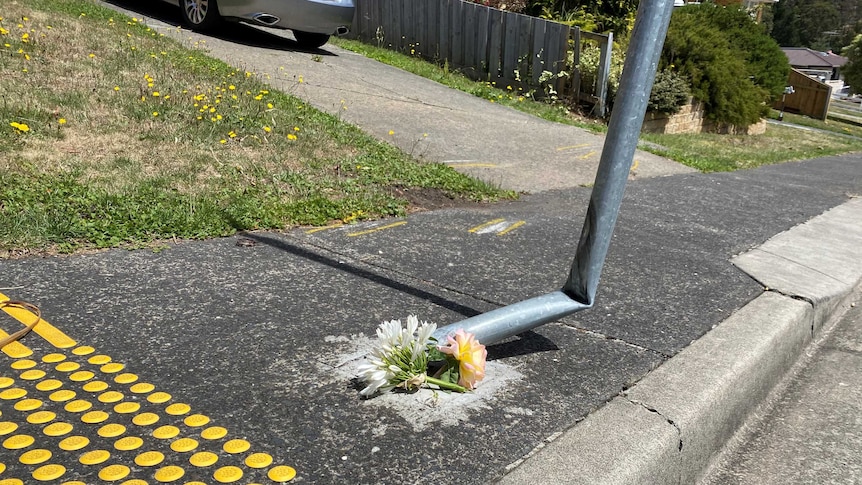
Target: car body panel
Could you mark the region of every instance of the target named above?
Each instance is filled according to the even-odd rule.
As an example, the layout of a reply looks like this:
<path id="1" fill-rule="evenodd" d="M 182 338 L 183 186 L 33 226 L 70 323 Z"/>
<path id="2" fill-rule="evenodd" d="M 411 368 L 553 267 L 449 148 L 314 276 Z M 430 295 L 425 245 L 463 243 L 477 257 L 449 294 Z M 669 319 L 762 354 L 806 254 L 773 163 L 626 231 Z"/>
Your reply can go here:
<path id="1" fill-rule="evenodd" d="M 228 19 L 241 21 L 264 26 L 287 29 L 319 34 L 345 34 L 350 27 L 354 16 L 355 0 L 218 0 L 218 8 L 220 16 Z M 179 7 L 181 0 L 165 0 Z"/>

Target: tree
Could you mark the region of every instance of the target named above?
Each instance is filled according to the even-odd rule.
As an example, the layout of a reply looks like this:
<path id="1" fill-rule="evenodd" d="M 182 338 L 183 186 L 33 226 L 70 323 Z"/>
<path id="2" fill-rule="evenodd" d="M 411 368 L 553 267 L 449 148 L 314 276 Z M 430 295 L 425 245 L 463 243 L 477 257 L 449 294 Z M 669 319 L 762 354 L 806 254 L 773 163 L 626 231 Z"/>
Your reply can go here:
<path id="1" fill-rule="evenodd" d="M 676 9 L 673 14 L 661 58 L 661 67 L 670 68 L 687 77 L 691 84 L 692 96 L 703 103 L 708 117 L 716 121 L 738 125 L 747 125 L 757 122 L 768 110 L 768 103 L 782 93 L 789 70 L 787 58 L 762 27 L 754 23 L 745 11 L 736 7 L 721 7 L 710 3 Z"/>
<path id="2" fill-rule="evenodd" d="M 850 85 L 851 90 L 855 93 L 862 93 L 862 34 L 856 36 L 849 46 L 844 49 L 844 54 L 848 59 L 848 63 L 843 66 L 842 70 L 845 82 Z"/>

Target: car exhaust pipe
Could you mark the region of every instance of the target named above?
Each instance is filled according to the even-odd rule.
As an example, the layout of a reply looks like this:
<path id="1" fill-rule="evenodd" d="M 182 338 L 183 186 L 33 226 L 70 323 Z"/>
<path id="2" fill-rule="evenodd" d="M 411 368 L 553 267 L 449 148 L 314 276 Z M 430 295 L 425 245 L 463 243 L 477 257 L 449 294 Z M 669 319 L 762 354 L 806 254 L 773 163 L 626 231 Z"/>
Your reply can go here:
<path id="1" fill-rule="evenodd" d="M 261 24 L 268 26 L 272 26 L 276 24 L 280 21 L 280 18 L 270 14 L 266 13 L 259 13 L 252 16 L 253 20 Z"/>
<path id="2" fill-rule="evenodd" d="M 348 32 L 349 34 L 349 28 L 345 26 L 341 26 L 336 29 L 336 35 L 341 36 L 346 35 Z"/>

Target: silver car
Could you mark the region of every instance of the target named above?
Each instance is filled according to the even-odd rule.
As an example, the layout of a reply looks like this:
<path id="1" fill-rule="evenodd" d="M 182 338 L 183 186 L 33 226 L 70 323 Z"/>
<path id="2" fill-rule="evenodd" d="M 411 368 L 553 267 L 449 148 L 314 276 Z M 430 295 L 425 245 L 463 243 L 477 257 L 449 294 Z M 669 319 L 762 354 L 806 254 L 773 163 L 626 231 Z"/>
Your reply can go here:
<path id="1" fill-rule="evenodd" d="M 355 4 L 355 0 L 165 0 L 180 7 L 185 21 L 192 29 L 205 30 L 214 28 L 224 19 L 235 21 L 241 21 L 264 26 L 292 30 L 297 41 L 302 47 L 316 48 L 325 44 L 333 34 L 341 35 L 347 33 L 353 20 Z"/>

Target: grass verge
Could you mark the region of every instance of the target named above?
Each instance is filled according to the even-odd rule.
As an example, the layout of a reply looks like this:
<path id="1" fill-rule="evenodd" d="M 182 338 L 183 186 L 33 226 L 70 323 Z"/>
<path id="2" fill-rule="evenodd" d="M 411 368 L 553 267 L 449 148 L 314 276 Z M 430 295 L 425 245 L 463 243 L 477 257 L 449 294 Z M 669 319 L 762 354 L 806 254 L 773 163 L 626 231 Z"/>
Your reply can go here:
<path id="1" fill-rule="evenodd" d="M 525 93 L 510 86 L 498 86 L 492 82 L 477 82 L 454 70 L 450 70 L 446 65 L 442 66 L 429 62 L 416 55 L 410 55 L 344 38 L 333 38 L 331 42 L 339 47 L 417 75 L 497 104 L 508 106 L 531 115 L 550 121 L 572 125 L 595 132 L 606 132 L 606 125 L 602 122 L 591 120 L 574 115 L 563 105 L 559 103 L 552 104 L 534 99 L 531 93 Z"/>
<path id="2" fill-rule="evenodd" d="M 393 147 L 377 141 L 335 117 L 317 111 L 296 98 L 270 89 L 251 72 L 241 71 L 156 33 L 139 22 L 86 0 L 5 2 L 0 25 L 0 152 L 6 155 L 0 159 L 0 257 L 23 250 L 68 252 L 87 247 L 142 246 L 156 240 L 172 238 L 204 238 L 228 235 L 240 230 L 273 229 L 406 214 L 410 207 L 404 195 L 412 190 L 433 191 L 455 199 L 486 201 L 515 196 L 438 164 L 420 164 Z"/>

